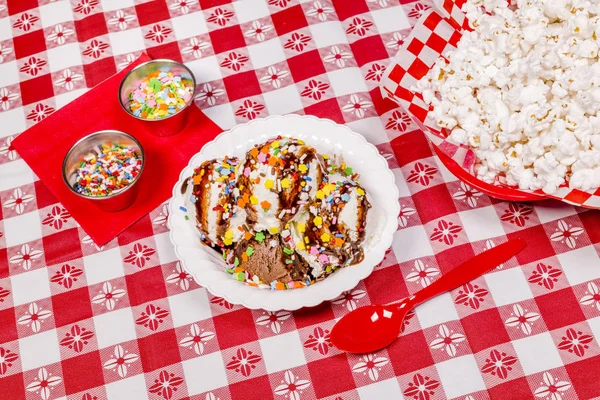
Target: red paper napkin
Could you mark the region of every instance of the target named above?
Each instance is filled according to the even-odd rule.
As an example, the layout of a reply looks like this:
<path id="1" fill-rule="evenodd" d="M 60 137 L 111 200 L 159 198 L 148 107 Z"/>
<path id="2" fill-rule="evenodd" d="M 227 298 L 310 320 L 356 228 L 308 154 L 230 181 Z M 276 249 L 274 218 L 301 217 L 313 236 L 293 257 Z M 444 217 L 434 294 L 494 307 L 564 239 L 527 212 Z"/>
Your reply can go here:
<path id="1" fill-rule="evenodd" d="M 14 147 L 46 186 L 70 213 L 92 239 L 99 245 L 105 244 L 139 219 L 154 209 L 171 196 L 173 186 L 177 180 L 181 171 L 187 164 L 192 156 L 200 150 L 204 144 L 223 131 L 195 106 L 190 107 L 188 124 L 181 133 L 167 137 L 153 136 L 148 128 L 152 125 L 138 121 L 127 115 L 120 105 L 118 99 L 118 87 L 125 74 L 135 66 L 150 59 L 146 54 L 142 54 L 132 65 L 101 83 L 85 94 L 73 101 L 17 137 L 12 143 Z M 66 186 L 62 177 L 62 163 L 67 152 L 77 140 L 91 133 L 105 129 L 114 129 L 129 133 L 141 142 L 145 153 L 145 167 L 139 182 L 139 191 L 137 199 L 131 206 L 121 212 L 105 212 L 89 202 L 73 194 Z"/>

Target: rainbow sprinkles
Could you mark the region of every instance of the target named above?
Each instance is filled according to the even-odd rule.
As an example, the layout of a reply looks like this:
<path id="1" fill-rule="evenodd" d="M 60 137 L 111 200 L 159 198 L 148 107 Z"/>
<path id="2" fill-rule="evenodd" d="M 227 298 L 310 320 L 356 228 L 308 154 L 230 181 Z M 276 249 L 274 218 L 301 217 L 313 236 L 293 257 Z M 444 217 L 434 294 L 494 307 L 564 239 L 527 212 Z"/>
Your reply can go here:
<path id="1" fill-rule="evenodd" d="M 184 108 L 188 103 L 193 93 L 194 89 L 192 80 L 184 78 L 177 74 L 173 73 L 167 69 L 160 69 L 148 75 L 141 80 L 133 91 L 129 93 L 127 108 L 134 116 L 141 118 L 150 120 L 163 119 L 175 114 Z"/>
<path id="2" fill-rule="evenodd" d="M 141 154 L 133 148 L 115 143 L 106 143 L 86 155 L 74 172 L 75 176 L 74 180 L 75 182 L 73 187 L 75 191 L 85 196 L 96 197 L 101 197 L 108 196 L 114 193 L 122 190 L 129 186 L 138 176 L 140 172 L 142 163 Z"/>

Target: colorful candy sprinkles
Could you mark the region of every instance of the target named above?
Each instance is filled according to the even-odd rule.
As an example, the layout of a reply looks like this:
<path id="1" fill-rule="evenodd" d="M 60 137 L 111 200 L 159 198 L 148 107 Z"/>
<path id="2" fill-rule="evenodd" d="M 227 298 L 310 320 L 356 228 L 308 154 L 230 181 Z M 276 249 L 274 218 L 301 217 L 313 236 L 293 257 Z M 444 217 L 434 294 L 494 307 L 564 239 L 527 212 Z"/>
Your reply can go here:
<path id="1" fill-rule="evenodd" d="M 148 75 L 140 81 L 138 87 L 129 94 L 129 102 L 127 106 L 129 110 L 134 116 L 150 120 L 162 119 L 175 114 L 186 106 L 191 99 L 194 89 L 193 81 L 163 68 Z"/>
<path id="2" fill-rule="evenodd" d="M 141 156 L 136 149 L 128 146 L 123 146 L 117 143 L 107 143 L 95 149 L 86 156 L 83 159 L 75 172 L 75 177 L 76 181 L 73 187 L 79 193 L 86 196 L 95 197 L 100 197 L 107 196 L 128 186 L 136 179 L 140 172 L 142 164 Z"/>

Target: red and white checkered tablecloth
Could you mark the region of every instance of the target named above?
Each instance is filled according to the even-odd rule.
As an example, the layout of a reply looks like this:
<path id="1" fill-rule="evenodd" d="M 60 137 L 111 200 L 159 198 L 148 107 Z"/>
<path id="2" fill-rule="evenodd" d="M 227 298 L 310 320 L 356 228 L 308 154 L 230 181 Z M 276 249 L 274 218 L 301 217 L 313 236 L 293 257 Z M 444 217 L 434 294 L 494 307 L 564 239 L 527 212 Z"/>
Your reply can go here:
<path id="1" fill-rule="evenodd" d="M 517 204 L 495 201 L 458 182 L 434 157 L 425 138 L 401 109 L 382 99 L 378 87 L 381 73 L 428 3 L 385 0 L 247 0 L 231 3 L 227 0 L 179 0 L 157 1 L 123 0 L 1 0 L 0 15 L 0 399 L 176 399 L 220 400 L 231 399 L 462 399 L 589 399 L 600 396 L 600 230 L 598 213 L 554 202 Z M 402 211 L 393 247 L 384 261 L 369 278 L 333 302 L 303 311 L 268 313 L 234 306 L 198 287 L 179 266 L 168 238 L 165 207 L 159 207 L 109 244 L 97 248 L 9 145 L 11 138 L 125 66 L 145 49 L 150 56 L 182 60 L 193 69 L 199 84 L 196 104 L 224 128 L 269 114 L 304 113 L 334 119 L 365 135 L 385 155 L 397 177 Z M 329 334 L 335 320 L 359 305 L 390 302 L 411 294 L 460 262 L 509 237 L 522 237 L 530 241 L 527 249 L 493 272 L 419 307 L 406 322 L 404 333 L 390 348 L 364 356 L 342 354 L 330 345 Z M 92 118 L 94 110 L 81 110 Z"/>

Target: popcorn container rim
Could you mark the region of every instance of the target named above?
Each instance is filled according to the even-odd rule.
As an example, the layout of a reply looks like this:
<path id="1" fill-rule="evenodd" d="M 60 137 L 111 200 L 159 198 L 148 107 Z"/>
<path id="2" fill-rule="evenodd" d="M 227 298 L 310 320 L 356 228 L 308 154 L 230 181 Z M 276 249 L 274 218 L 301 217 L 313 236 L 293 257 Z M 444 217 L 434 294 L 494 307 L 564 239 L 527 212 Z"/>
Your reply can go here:
<path id="1" fill-rule="evenodd" d="M 539 190 L 534 191 L 522 190 L 517 187 L 490 184 L 479 179 L 474 173 L 475 155 L 472 149 L 449 141 L 429 117 L 429 108 L 420 96 L 412 90 L 413 85 L 431 69 L 437 59 L 446 55 L 448 51 L 454 50 L 464 31 L 470 30 L 466 16 L 461 9 L 466 0 L 434 0 L 434 6 L 423 13 L 386 69 L 381 79 L 380 88 L 383 97 L 391 100 L 403 108 L 411 119 L 430 141 L 442 164 L 461 181 L 489 196 L 508 201 L 534 201 L 548 199 L 555 199 L 573 205 L 596 209 L 600 209 L 600 190 L 584 191 L 561 186 L 555 193 L 549 194 Z"/>
<path id="2" fill-rule="evenodd" d="M 128 133 L 113 129 L 107 129 L 91 133 L 77 140 L 69 149 L 64 158 L 62 166 L 62 175 L 63 181 L 72 193 L 83 199 L 89 200 L 102 209 L 106 211 L 119 211 L 128 207 L 135 199 L 139 185 L 137 184 L 141 177 L 145 166 L 145 155 L 143 147 L 137 139 Z M 71 160 L 71 156 L 77 151 L 86 152 L 92 151 L 95 145 L 107 143 L 113 141 L 118 141 L 118 138 L 124 139 L 134 145 L 139 150 L 141 162 L 140 170 L 137 176 L 131 181 L 129 185 L 122 189 L 114 192 L 106 196 L 87 196 L 76 191 L 69 181 L 68 170 L 72 169 L 73 160 Z"/>

